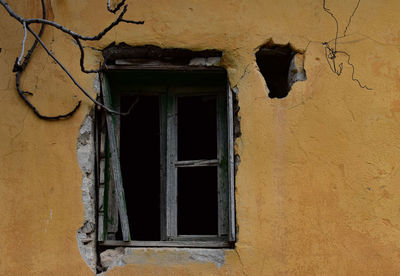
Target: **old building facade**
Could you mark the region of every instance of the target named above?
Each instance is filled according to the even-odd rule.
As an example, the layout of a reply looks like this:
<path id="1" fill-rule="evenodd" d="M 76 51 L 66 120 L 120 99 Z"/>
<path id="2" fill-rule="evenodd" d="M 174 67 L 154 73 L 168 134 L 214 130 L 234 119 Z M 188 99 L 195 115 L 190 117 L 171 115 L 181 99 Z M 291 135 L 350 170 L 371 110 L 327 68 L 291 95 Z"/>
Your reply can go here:
<path id="1" fill-rule="evenodd" d="M 200 86 L 208 91 L 201 104 L 213 99 L 221 105 L 210 116 L 217 119 L 218 148 L 215 152 L 216 158 L 194 158 L 195 163 L 175 162 L 172 167 L 160 165 L 166 189 L 178 189 L 174 181 L 175 168 L 188 166 L 217 168 L 214 180 L 218 187 L 218 204 L 214 207 L 215 238 L 197 238 L 194 242 L 178 238 L 175 203 L 171 201 L 161 202 L 160 235 L 155 243 L 124 243 L 121 232 L 120 243 L 103 245 L 99 229 L 100 176 L 100 132 L 95 127 L 100 119 L 92 101 L 85 97 L 41 46 L 37 47 L 21 79 L 21 88 L 34 94 L 25 96 L 42 114 L 52 116 L 69 112 L 82 100 L 79 108 L 68 120 L 40 120 L 18 95 L 12 70 L 16 57 L 20 56 L 24 31 L 21 24 L 9 15 L 4 7 L 0 5 L 0 190 L 2 217 L 0 224 L 0 275 L 178 275 L 398 275 L 400 271 L 400 150 L 398 143 L 400 136 L 400 26 L 398 22 L 400 3 L 396 1 L 353 0 L 217 1 L 182 1 L 127 0 L 128 7 L 124 18 L 128 20 L 145 20 L 143 26 L 121 22 L 98 41 L 84 41 L 85 66 L 91 70 L 110 60 L 102 75 L 82 73 L 79 65 L 80 53 L 75 40 L 54 27 L 46 26 L 41 40 L 94 99 L 105 89 L 104 77 L 115 81 L 109 72 L 122 68 L 130 74 L 127 79 L 151 78 L 152 83 L 128 82 L 129 87 L 144 92 L 164 87 L 173 100 L 187 79 L 197 79 L 190 89 L 194 91 Z M 116 19 L 122 8 L 115 14 L 107 11 L 107 1 L 46 0 L 47 18 L 83 35 L 95 35 Z M 40 0 L 9 0 L 8 5 L 23 18 L 42 18 Z M 115 45 L 126 45 L 128 49 L 150 44 L 159 54 L 138 52 L 111 58 L 103 53 Z M 129 72 L 148 71 L 149 64 L 158 70 L 176 73 L 139 76 Z M 180 155 L 169 148 L 175 136 L 165 133 L 166 156 Z M 176 114 L 171 109 L 157 122 L 161 125 Z M 177 78 L 172 89 L 159 79 Z M 28 32 L 25 53 L 35 39 Z M 179 76 L 178 70 L 196 73 Z M 160 191 L 161 198 L 168 198 L 168 191 Z M 171 120 L 165 123 L 166 129 L 174 126 Z M 32 29 L 38 33 L 39 25 L 32 24 Z M 130 201 L 129 193 L 125 193 L 125 202 Z M 178 49 L 176 55 L 167 49 Z M 205 72 L 207 77 L 197 80 Z"/>

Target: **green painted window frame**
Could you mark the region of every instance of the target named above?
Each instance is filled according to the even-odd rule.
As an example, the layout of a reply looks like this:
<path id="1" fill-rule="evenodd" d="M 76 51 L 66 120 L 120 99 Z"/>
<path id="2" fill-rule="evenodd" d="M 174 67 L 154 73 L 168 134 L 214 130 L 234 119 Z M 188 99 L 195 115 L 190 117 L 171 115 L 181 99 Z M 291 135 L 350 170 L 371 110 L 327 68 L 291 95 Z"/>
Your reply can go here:
<path id="1" fill-rule="evenodd" d="M 110 70 L 102 74 L 101 78 L 103 99 L 105 104 L 115 110 L 120 110 L 120 97 L 125 94 L 140 95 L 154 93 L 160 96 L 160 121 L 161 141 L 160 145 L 161 155 L 161 167 L 166 173 L 166 178 L 161 180 L 161 210 L 160 223 L 161 241 L 135 241 L 130 239 L 130 232 L 135 230 L 129 228 L 128 217 L 126 213 L 125 198 L 122 181 L 118 160 L 119 128 L 119 116 L 103 112 L 102 118 L 107 130 L 107 138 L 99 139 L 104 148 L 105 156 L 103 174 L 103 192 L 99 191 L 98 222 L 98 240 L 101 245 L 109 246 L 188 247 L 232 247 L 236 239 L 234 188 L 234 171 L 232 92 L 228 84 L 226 71 L 221 68 L 195 70 Z M 204 166 L 218 166 L 218 235 L 178 235 L 177 230 L 177 167 L 195 167 Z M 193 160 L 177 161 L 177 98 L 195 95 L 215 95 L 217 99 L 217 159 L 207 160 Z M 123 240 L 115 240 L 115 225 L 118 229 L 118 219 L 114 216 L 119 216 L 119 220 L 122 227 Z M 122 226 L 124 222 L 128 225 L 128 230 Z"/>

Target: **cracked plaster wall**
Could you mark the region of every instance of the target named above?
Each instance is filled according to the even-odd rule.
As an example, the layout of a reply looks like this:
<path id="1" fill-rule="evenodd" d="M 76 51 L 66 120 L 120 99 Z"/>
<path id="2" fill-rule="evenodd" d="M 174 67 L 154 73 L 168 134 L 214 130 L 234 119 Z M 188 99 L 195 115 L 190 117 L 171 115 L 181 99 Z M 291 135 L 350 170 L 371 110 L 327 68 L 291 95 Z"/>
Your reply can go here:
<path id="1" fill-rule="evenodd" d="M 192 264 L 212 264 L 219 269 L 224 265 L 225 259 L 225 252 L 232 250 L 227 249 L 212 249 L 178 248 L 127 248 L 117 247 L 119 248 L 105 250 L 100 255 L 100 264 L 105 269 L 111 269 L 114 267 L 119 267 L 131 264 L 136 265 L 154 265 L 163 267 Z M 107 272 L 103 272 L 104 275 Z"/>
<path id="2" fill-rule="evenodd" d="M 111 268 L 106 275 L 373 275 L 398 275 L 400 271 L 400 213 L 399 209 L 400 195 L 400 149 L 397 145 L 399 140 L 400 84 L 399 78 L 400 42 L 398 18 L 400 3 L 395 1 L 362 0 L 345 37 L 338 42 L 338 47 L 349 52 L 356 67 L 355 76 L 374 90 L 368 91 L 359 87 L 351 78 L 351 71 L 344 56 L 339 56 L 337 62 L 344 62 L 343 74 L 338 76 L 331 72 L 321 42 L 331 40 L 335 34 L 335 22 L 322 8 L 322 1 L 287 0 L 283 1 L 181 1 L 129 0 L 127 19 L 145 19 L 143 27 L 121 24 L 100 42 L 90 42 L 90 46 L 100 49 L 115 41 L 136 45 L 148 44 L 197 50 L 213 48 L 223 50 L 221 65 L 227 68 L 232 86 L 237 86 L 242 134 L 234 145 L 241 158 L 236 180 L 236 202 L 239 233 L 235 250 L 225 250 L 225 262 L 219 267 L 212 262 L 170 263 L 164 266 L 151 263 L 133 263 Z M 0 189 L 2 217 L 0 224 L 0 275 L 94 275 L 82 256 L 76 240 L 77 231 L 86 221 L 82 196 L 82 174 L 76 154 L 76 143 L 83 120 L 92 106 L 39 47 L 23 77 L 22 86 L 36 94 L 30 98 L 45 114 L 57 114 L 71 109 L 80 98 L 84 101 L 81 109 L 69 120 L 58 122 L 46 122 L 36 119 L 15 93 L 12 65 L 20 51 L 21 27 L 0 9 L 0 147 Z M 268 98 L 262 77 L 257 71 L 254 55 L 255 49 L 271 39 L 278 44 L 290 44 L 304 52 L 307 81 L 295 83 L 287 97 L 280 100 Z M 54 19 L 79 33 L 94 34 L 115 17 L 106 12 L 105 1 L 51 0 Z M 78 51 L 73 43 L 55 29 L 47 28 L 43 38 L 85 88 L 93 89 L 95 75 L 80 75 Z M 331 0 L 326 5 L 337 15 L 341 34 L 357 2 Z M 24 17 L 40 17 L 40 7 L 33 0 L 8 0 L 9 4 Z M 87 47 L 87 68 L 98 65 L 100 53 Z"/>
<path id="3" fill-rule="evenodd" d="M 96 264 L 97 260 L 96 249 L 96 243 L 97 239 L 96 232 L 96 212 L 95 208 L 96 204 L 95 178 L 94 163 L 94 158 L 95 154 L 94 149 L 94 131 L 93 112 L 90 112 L 85 118 L 79 131 L 77 146 L 77 157 L 79 165 L 82 171 L 82 200 L 84 207 L 84 221 L 83 226 L 78 229 L 77 234 L 77 240 L 80 253 L 82 257 L 88 265 L 93 271 L 96 271 Z"/>

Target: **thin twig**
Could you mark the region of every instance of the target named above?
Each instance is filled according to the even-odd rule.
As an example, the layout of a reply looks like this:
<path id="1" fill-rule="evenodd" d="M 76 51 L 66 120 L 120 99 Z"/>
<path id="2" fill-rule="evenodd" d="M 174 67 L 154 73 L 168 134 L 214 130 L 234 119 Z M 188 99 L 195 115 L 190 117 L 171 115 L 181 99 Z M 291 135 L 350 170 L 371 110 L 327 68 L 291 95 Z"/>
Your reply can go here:
<path id="1" fill-rule="evenodd" d="M 137 97 L 135 101 L 136 102 L 133 102 L 131 106 L 129 108 L 127 112 L 121 114 L 126 115 L 130 114 L 134 107 L 139 101 L 139 97 Z"/>
<path id="2" fill-rule="evenodd" d="M 95 36 L 84 36 L 72 31 L 67 28 L 52 21 L 37 18 L 29 19 L 23 19 L 19 20 L 20 22 L 25 21 L 28 25 L 34 23 L 43 23 L 54 27 L 74 37 L 78 37 L 80 39 L 90 41 L 95 41 L 99 40 L 105 35 L 113 28 L 121 22 L 129 23 L 134 24 L 144 24 L 144 21 L 140 21 L 124 20 L 123 17 L 127 10 L 127 5 L 125 5 L 123 10 L 120 14 L 115 21 L 114 21 Z M 0 5 L 1 3 L 4 0 L 0 0 Z"/>
<path id="3" fill-rule="evenodd" d="M 344 54 L 347 58 L 347 63 L 352 69 L 352 80 L 358 83 L 359 86 L 368 90 L 372 90 L 372 89 L 362 84 L 358 79 L 354 77 L 355 71 L 355 66 L 350 61 L 350 55 L 345 51 L 337 51 L 337 42 L 340 38 L 344 38 L 349 27 L 352 19 L 356 12 L 359 6 L 361 0 L 358 0 L 357 4 L 352 13 L 345 28 L 343 35 L 339 37 L 339 23 L 335 15 L 331 11 L 331 10 L 326 7 L 326 0 L 323 0 L 323 10 L 329 14 L 333 18 L 335 22 L 336 32 L 335 37 L 329 41 L 325 42 L 322 42 L 323 47 L 324 45 L 325 56 L 331 71 L 338 76 L 342 75 L 343 69 L 343 63 L 336 64 L 337 53 Z M 334 43 L 333 47 L 329 46 L 332 41 Z"/>
<path id="4" fill-rule="evenodd" d="M 343 51 L 337 51 L 337 53 L 339 53 L 344 54 L 347 58 L 347 64 L 351 66 L 352 68 L 352 80 L 357 82 L 361 88 L 364 88 L 368 90 L 372 90 L 373 89 L 365 85 L 362 85 L 360 81 L 356 78 L 354 76 L 355 72 L 355 68 L 353 64 L 350 62 L 350 58 L 351 58 L 349 54 L 347 52 Z"/>
<path id="5" fill-rule="evenodd" d="M 334 46 L 334 50 L 336 51 L 337 42 L 338 32 L 339 26 L 338 21 L 336 17 L 334 15 L 330 10 L 331 9 L 326 8 L 326 0 L 323 0 L 323 8 L 325 12 L 326 12 L 334 19 L 336 27 L 336 31 L 334 43 L 335 43 Z"/>
<path id="6" fill-rule="evenodd" d="M 107 111 L 111 113 L 120 115 L 122 113 L 113 110 L 102 104 L 96 100 L 80 85 L 66 68 L 55 56 L 46 46 L 39 36 L 28 26 L 27 27 L 28 31 L 32 34 L 39 43 L 44 49 L 47 53 L 59 66 L 68 76 L 77 87 L 81 90 L 83 94 L 89 98 L 92 102 L 99 106 L 100 106 Z"/>
<path id="7" fill-rule="evenodd" d="M 361 0 L 358 0 L 357 4 L 350 17 L 349 18 L 349 19 L 344 31 L 344 35 L 342 36 L 346 36 L 346 33 L 351 23 L 351 21 L 357 10 L 359 6 Z"/>

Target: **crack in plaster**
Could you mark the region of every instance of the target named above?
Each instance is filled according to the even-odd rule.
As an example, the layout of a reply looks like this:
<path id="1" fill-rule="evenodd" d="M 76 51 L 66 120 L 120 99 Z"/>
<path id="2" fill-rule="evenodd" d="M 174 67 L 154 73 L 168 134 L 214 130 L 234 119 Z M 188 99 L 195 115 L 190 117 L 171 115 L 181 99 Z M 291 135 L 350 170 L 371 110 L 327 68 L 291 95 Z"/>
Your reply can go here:
<path id="1" fill-rule="evenodd" d="M 241 76 L 240 76 L 238 81 L 232 86 L 232 90 L 233 90 L 235 94 L 238 94 L 237 88 L 239 84 L 249 72 L 248 69 L 249 65 L 250 67 L 250 62 L 249 64 L 247 64 Z"/>
<path id="2" fill-rule="evenodd" d="M 241 265 L 242 272 L 245 276 L 249 276 L 248 275 L 246 272 L 245 267 L 243 263 L 240 255 L 238 251 L 239 250 L 234 250 L 234 251 L 238 257 L 238 259 Z"/>

